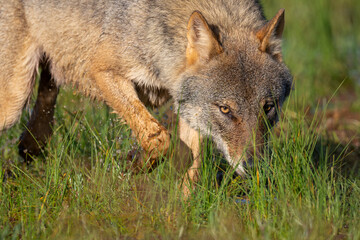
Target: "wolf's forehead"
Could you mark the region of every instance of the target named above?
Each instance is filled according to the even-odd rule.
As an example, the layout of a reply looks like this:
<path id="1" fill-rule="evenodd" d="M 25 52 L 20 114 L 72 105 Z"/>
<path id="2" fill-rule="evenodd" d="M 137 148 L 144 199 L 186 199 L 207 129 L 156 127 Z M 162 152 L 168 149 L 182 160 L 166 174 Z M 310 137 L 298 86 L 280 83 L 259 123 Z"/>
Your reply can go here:
<path id="1" fill-rule="evenodd" d="M 230 54 L 226 54 L 216 63 L 217 67 L 215 67 L 218 74 L 220 74 L 222 78 L 227 78 L 231 80 L 236 80 L 242 82 L 251 80 L 252 81 L 257 81 L 276 78 L 281 70 L 281 66 L 282 64 L 276 61 L 271 57 L 267 54 L 261 53 L 257 51 L 241 51 Z"/>
<path id="2" fill-rule="evenodd" d="M 252 74 L 247 74 L 241 75 L 240 72 L 238 76 L 230 75 L 227 78 L 223 78 L 219 81 L 221 82 L 220 86 L 215 87 L 214 95 L 223 98 L 231 99 L 239 105 L 243 105 L 247 103 L 255 104 L 265 99 L 272 98 L 278 99 L 281 95 L 283 85 L 280 76 L 273 75 L 261 76 L 254 73 Z"/>
<path id="3" fill-rule="evenodd" d="M 266 98 L 279 98 L 283 92 L 282 88 L 286 85 L 285 83 L 289 75 L 287 68 L 283 64 L 276 61 L 270 57 L 265 55 L 251 56 L 251 53 L 241 53 L 225 55 L 212 66 L 210 66 L 211 71 L 208 72 L 208 78 L 212 83 L 213 89 L 217 96 L 226 97 L 230 97 L 240 103 L 245 101 L 260 101 Z"/>

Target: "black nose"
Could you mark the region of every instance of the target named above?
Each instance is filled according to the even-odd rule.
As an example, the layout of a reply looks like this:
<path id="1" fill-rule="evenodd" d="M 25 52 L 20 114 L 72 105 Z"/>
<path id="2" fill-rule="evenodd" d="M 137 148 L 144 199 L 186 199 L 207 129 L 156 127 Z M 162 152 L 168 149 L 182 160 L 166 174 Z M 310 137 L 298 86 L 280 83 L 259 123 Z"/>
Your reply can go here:
<path id="1" fill-rule="evenodd" d="M 252 157 L 248 157 L 246 161 L 244 163 L 244 168 L 247 169 L 251 169 L 253 167 L 254 163 L 254 158 L 251 156 Z"/>

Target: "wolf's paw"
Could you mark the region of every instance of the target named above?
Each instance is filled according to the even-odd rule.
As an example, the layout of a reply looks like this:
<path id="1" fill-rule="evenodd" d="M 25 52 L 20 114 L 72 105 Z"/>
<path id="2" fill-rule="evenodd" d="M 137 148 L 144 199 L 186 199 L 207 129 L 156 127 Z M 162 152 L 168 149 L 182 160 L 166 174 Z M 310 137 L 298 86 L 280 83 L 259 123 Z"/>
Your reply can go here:
<path id="1" fill-rule="evenodd" d="M 28 136 L 28 134 L 23 134 L 20 139 L 20 142 L 18 146 L 18 151 L 20 156 L 24 159 L 26 163 L 28 163 L 32 162 L 33 158 L 36 156 L 40 155 L 42 152 L 43 147 L 38 144 L 33 138 Z"/>
<path id="2" fill-rule="evenodd" d="M 136 148 L 128 152 L 126 159 L 126 170 L 134 174 L 144 173 L 146 172 L 150 173 L 151 172 L 163 161 L 163 157 L 156 158 L 148 157 L 152 155 L 138 148 Z"/>
<path id="3" fill-rule="evenodd" d="M 182 195 L 185 200 L 189 199 L 192 193 L 195 192 L 196 184 L 198 183 L 199 179 L 199 170 L 196 168 L 192 168 L 194 169 L 189 169 L 188 171 L 183 178 L 182 185 Z"/>

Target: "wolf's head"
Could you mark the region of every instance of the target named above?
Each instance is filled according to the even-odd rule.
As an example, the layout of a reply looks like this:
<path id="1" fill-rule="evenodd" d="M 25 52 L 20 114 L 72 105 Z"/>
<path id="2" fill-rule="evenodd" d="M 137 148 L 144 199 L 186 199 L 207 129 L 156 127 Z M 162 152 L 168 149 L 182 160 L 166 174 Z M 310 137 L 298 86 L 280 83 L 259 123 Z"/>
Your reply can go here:
<path id="1" fill-rule="evenodd" d="M 266 131 L 278 121 L 279 111 L 284 101 L 289 94 L 292 82 L 292 77 L 282 60 L 281 51 L 281 37 L 284 25 L 284 10 L 280 10 L 277 15 L 260 29 L 242 29 L 242 31 L 234 31 L 234 34 L 213 31 L 215 28 L 209 25 L 201 13 L 196 11 L 190 16 L 187 35 L 188 43 L 186 53 L 186 69 L 181 77 L 181 87 L 176 100 L 180 110 L 180 116 L 187 121 L 190 126 L 205 135 L 210 135 L 231 165 L 235 167 L 238 174 L 244 174 L 243 164 L 251 160 L 254 155 L 262 152 L 262 148 L 265 142 Z"/>

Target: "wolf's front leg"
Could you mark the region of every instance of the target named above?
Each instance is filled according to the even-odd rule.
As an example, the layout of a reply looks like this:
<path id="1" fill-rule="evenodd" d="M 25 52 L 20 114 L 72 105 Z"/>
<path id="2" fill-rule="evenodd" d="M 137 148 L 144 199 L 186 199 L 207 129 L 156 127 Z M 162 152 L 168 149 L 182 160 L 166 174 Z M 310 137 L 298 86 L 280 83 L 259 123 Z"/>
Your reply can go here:
<path id="1" fill-rule="evenodd" d="M 179 131 L 180 139 L 192 150 L 193 158 L 193 164 L 188 170 L 184 177 L 182 185 L 182 192 L 185 199 L 189 197 L 191 193 L 191 189 L 194 189 L 196 183 L 199 179 L 199 170 L 201 166 L 200 147 L 201 137 L 199 134 L 199 132 L 193 129 L 181 118 L 179 120 Z"/>
<path id="2" fill-rule="evenodd" d="M 132 172 L 138 172 L 143 170 L 150 171 L 159 164 L 159 159 L 167 152 L 170 142 L 170 136 L 168 132 L 147 110 L 138 97 L 136 91 L 132 82 L 120 76 L 115 74 L 111 71 L 102 71 L 94 74 L 97 86 L 101 90 L 102 96 L 108 105 L 114 109 L 126 122 L 132 130 L 144 151 L 141 155 L 136 158 L 132 163 L 131 168 Z"/>

